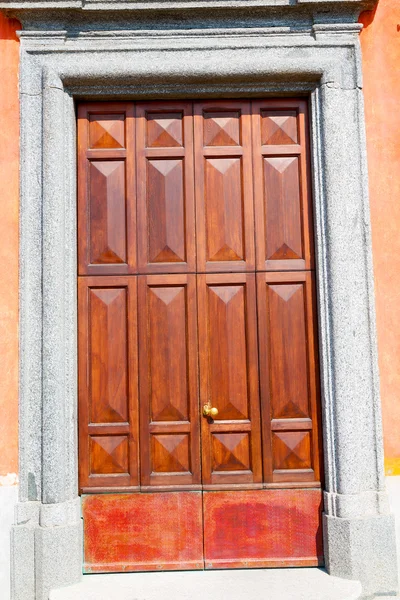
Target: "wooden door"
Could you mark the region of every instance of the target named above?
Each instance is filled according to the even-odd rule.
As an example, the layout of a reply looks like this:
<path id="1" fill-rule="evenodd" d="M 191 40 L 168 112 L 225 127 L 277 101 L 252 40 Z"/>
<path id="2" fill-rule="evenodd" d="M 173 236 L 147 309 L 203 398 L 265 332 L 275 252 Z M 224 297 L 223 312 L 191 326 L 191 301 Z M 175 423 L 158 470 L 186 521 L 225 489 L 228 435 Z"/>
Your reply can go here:
<path id="1" fill-rule="evenodd" d="M 85 535 L 85 568 L 87 572 L 315 565 L 321 563 L 321 453 L 313 243 L 306 99 L 270 100 L 245 101 L 84 103 L 78 106 L 79 460 Z"/>

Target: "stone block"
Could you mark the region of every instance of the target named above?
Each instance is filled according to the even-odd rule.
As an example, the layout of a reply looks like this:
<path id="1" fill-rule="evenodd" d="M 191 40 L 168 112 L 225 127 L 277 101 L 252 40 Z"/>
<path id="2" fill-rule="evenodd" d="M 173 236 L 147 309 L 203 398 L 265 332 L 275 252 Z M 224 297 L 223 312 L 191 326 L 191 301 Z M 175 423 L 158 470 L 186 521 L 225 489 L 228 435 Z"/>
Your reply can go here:
<path id="1" fill-rule="evenodd" d="M 82 550 L 83 546 L 82 521 L 70 525 L 49 527 L 38 527 L 35 532 L 36 586 L 36 593 L 35 600 L 48 600 L 50 589 L 57 587 L 61 587 L 79 582 L 82 575 Z"/>
<path id="2" fill-rule="evenodd" d="M 396 545 L 393 515 L 388 514 L 361 518 L 347 519 L 323 515 L 325 560 L 326 567 L 330 575 L 343 577 L 347 579 L 358 580 L 362 583 L 363 598 L 372 598 L 376 595 L 381 596 L 395 596 L 398 590 Z"/>

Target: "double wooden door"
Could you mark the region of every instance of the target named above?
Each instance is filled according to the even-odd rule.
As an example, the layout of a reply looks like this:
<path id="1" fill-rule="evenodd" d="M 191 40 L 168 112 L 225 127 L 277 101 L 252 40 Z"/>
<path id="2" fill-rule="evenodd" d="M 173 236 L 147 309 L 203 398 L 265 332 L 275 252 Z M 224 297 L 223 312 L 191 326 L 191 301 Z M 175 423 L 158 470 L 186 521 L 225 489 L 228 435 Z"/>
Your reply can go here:
<path id="1" fill-rule="evenodd" d="M 79 412 L 80 488 L 84 495 L 85 569 L 99 571 L 318 563 L 320 559 L 320 452 L 313 245 L 306 99 L 285 100 L 118 103 L 85 103 L 78 106 Z"/>

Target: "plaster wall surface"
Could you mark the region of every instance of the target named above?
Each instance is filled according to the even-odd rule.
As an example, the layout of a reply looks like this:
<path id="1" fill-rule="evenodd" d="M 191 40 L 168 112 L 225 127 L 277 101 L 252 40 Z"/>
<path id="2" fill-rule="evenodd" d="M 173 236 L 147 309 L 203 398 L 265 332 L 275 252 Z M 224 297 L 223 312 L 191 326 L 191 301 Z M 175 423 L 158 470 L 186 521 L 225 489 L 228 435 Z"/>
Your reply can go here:
<path id="1" fill-rule="evenodd" d="M 386 483 L 392 512 L 395 516 L 399 567 L 400 574 L 400 380 L 400 238 L 399 234 L 400 214 L 400 143 L 400 112 L 398 108 L 400 96 L 400 81 L 398 74 L 400 59 L 400 3 L 396 0 L 380 0 L 375 10 L 363 13 L 360 19 L 364 26 L 360 36 L 361 41 L 369 182 L 372 240 L 375 287 L 378 348 L 383 425 Z"/>
<path id="2" fill-rule="evenodd" d="M 380 0 L 375 10 L 361 14 L 361 22 L 365 25 L 360 37 L 361 42 L 368 162 L 372 239 L 375 288 L 378 344 L 386 475 L 400 475 L 400 237 L 399 233 L 400 219 L 400 113 L 399 109 L 400 93 L 399 67 L 400 63 L 400 2 L 396 0 Z"/>
<path id="3" fill-rule="evenodd" d="M 7 19 L 0 13 L 0 189 L 1 205 L 0 228 L 0 275 L 1 289 L 0 314 L 0 476 L 17 472 L 18 456 L 18 219 L 19 203 L 18 199 L 19 189 L 19 110 L 18 87 L 19 45 L 15 32 L 20 26 L 17 21 Z"/>
<path id="4" fill-rule="evenodd" d="M 10 596 L 10 531 L 14 518 L 14 507 L 18 498 L 18 304 L 18 247 L 19 177 L 19 109 L 18 86 L 19 45 L 15 32 L 21 26 L 16 20 L 7 19 L 0 13 L 0 201 L 1 205 L 0 222 L 0 398 L 0 595 L 3 600 L 8 600 Z"/>

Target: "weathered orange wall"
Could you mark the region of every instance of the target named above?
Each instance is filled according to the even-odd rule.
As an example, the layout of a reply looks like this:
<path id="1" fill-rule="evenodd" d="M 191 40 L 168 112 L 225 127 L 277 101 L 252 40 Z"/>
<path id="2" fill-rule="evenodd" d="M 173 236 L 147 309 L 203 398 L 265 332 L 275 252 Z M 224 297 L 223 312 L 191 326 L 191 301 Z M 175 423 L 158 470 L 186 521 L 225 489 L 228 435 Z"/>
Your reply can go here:
<path id="1" fill-rule="evenodd" d="M 400 0 L 380 0 L 375 11 L 365 12 L 361 17 L 364 27 L 361 35 L 368 158 L 375 282 L 381 393 L 382 399 L 386 474 L 391 475 L 400 475 Z"/>
<path id="2" fill-rule="evenodd" d="M 19 129 L 18 75 L 19 51 L 19 43 L 14 32 L 21 27 L 16 20 L 8 20 L 0 13 L 0 198 L 1 204 L 0 223 L 0 396 L 0 484 L 15 484 L 18 465 L 18 292 L 18 217 Z"/>

